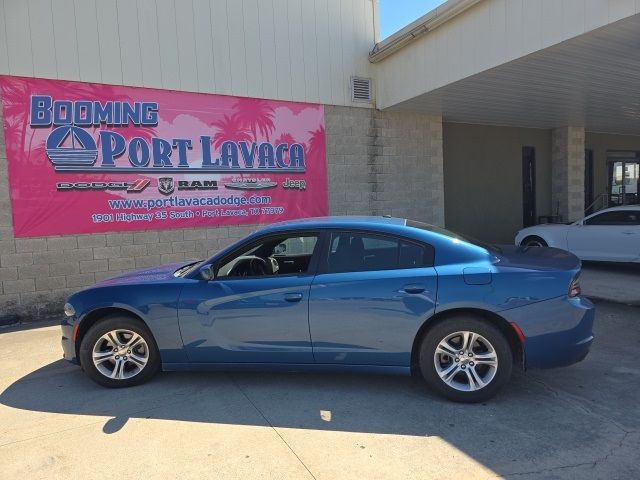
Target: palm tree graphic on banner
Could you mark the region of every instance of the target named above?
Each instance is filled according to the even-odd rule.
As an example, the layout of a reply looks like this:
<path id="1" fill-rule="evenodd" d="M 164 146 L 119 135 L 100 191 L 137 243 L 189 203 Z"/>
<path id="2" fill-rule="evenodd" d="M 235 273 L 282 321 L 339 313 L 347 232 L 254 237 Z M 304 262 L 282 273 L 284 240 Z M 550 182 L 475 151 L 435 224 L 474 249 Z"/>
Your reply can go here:
<path id="1" fill-rule="evenodd" d="M 234 106 L 234 111 L 240 124 L 251 132 L 254 141 L 258 144 L 258 133 L 269 142 L 269 135 L 275 130 L 274 117 L 274 110 L 266 101 L 254 99 L 239 99 Z"/>

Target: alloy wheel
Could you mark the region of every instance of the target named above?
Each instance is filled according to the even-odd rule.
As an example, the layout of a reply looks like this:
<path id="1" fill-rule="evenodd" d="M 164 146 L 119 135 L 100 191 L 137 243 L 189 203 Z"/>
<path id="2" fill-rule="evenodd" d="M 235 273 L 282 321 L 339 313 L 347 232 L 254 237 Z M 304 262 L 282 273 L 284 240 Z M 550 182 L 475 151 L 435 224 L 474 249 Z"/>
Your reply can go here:
<path id="1" fill-rule="evenodd" d="M 126 329 L 116 329 L 108 332 L 100 337 L 96 342 L 92 351 L 92 360 L 95 367 L 102 375 L 108 378 L 116 380 L 124 380 L 132 378 L 139 374 L 145 367 L 149 360 L 149 347 L 143 337 L 134 331 Z"/>
<path id="2" fill-rule="evenodd" d="M 434 362 L 436 371 L 440 379 L 455 390 L 468 392 L 479 390 L 487 386 L 495 377 L 498 367 L 498 357 L 494 348 L 486 338 L 476 333 L 469 331 L 459 331 L 448 335 L 439 342 L 434 353 Z"/>

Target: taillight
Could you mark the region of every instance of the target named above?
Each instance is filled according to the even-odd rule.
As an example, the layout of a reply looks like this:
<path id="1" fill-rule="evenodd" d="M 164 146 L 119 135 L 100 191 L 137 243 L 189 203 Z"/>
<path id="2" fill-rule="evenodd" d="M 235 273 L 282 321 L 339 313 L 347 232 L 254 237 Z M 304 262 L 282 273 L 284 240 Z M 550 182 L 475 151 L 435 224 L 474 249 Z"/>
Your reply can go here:
<path id="1" fill-rule="evenodd" d="M 578 277 L 580 275 L 576 275 L 572 280 L 569 286 L 568 296 L 571 298 L 579 296 L 581 293 L 581 289 Z"/>

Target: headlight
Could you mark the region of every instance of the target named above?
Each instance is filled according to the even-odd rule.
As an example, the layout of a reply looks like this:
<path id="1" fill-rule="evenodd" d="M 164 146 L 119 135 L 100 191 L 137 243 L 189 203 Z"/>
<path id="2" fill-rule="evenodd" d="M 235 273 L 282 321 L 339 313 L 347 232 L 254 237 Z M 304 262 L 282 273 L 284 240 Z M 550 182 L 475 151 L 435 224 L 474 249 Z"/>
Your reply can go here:
<path id="1" fill-rule="evenodd" d="M 69 317 L 73 317 L 74 316 L 76 312 L 73 306 L 69 303 L 65 303 L 64 307 L 64 311 L 65 315 Z"/>

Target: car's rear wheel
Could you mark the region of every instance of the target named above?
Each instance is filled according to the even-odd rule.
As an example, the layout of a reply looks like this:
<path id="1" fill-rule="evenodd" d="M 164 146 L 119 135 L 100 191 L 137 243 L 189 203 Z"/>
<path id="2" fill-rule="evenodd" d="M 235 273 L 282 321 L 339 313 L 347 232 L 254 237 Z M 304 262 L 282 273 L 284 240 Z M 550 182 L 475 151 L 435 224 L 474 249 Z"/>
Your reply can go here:
<path id="1" fill-rule="evenodd" d="M 89 377 L 99 384 L 111 388 L 126 387 L 140 384 L 150 379 L 158 370 L 160 366 L 160 359 L 156 343 L 150 331 L 141 321 L 134 318 L 123 316 L 112 316 L 100 320 L 88 330 L 81 342 L 79 355 L 82 367 Z"/>
<path id="2" fill-rule="evenodd" d="M 532 236 L 525 238 L 521 243 L 522 246 L 529 247 L 547 247 L 548 245 L 546 241 L 540 237 L 536 236 Z"/>
<path id="3" fill-rule="evenodd" d="M 509 380 L 513 365 L 513 356 L 509 342 L 498 328 L 482 318 L 470 317 L 452 317 L 438 323 L 429 330 L 422 341 L 419 360 L 421 372 L 429 387 L 450 400 L 471 403 L 484 401 L 494 396 Z"/>

